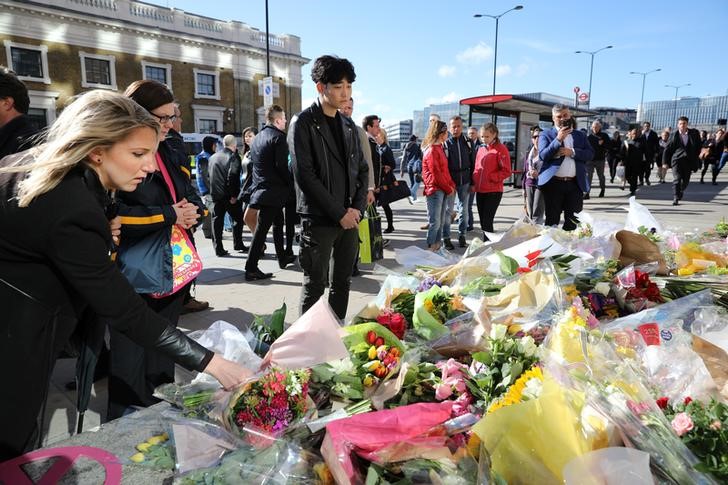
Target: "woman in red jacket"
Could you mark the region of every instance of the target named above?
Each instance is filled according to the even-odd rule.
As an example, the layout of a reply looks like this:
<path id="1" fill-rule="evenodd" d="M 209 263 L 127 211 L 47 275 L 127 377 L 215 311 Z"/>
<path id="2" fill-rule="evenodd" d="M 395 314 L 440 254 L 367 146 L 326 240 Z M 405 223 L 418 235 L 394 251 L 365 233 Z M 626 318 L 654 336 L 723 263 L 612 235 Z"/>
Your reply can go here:
<path id="1" fill-rule="evenodd" d="M 449 200 L 455 194 L 455 185 L 450 176 L 447 157 L 443 149 L 442 145 L 448 136 L 447 125 L 441 121 L 431 123 L 422 144 L 424 151 L 422 170 L 422 175 L 424 186 L 424 195 L 426 196 L 429 222 L 427 237 L 428 248 L 433 251 L 437 251 L 441 247 L 442 231 L 445 220 L 445 215 Z"/>
<path id="2" fill-rule="evenodd" d="M 493 224 L 495 215 L 503 194 L 503 182 L 512 175 L 509 150 L 498 138 L 499 131 L 496 125 L 492 123 L 486 123 L 481 131 L 485 145 L 481 146 L 476 155 L 472 181 L 471 191 L 476 192 L 476 201 L 481 227 L 484 232 L 484 240 L 488 240 L 485 232 L 494 232 Z"/>

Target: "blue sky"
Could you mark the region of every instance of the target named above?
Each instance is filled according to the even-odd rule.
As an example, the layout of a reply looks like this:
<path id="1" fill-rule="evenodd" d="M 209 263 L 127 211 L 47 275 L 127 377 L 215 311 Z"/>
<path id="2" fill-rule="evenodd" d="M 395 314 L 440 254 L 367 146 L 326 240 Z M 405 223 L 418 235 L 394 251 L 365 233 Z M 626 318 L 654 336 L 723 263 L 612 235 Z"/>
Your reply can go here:
<path id="1" fill-rule="evenodd" d="M 637 107 L 640 99 L 642 77 L 628 72 L 663 69 L 646 77 L 645 101 L 672 99 L 675 90 L 663 86 L 692 83 L 680 89 L 680 96 L 728 95 L 728 0 L 692 0 L 575 2 L 563 0 L 479 1 L 388 0 L 356 1 L 326 0 L 269 0 L 270 32 L 295 34 L 302 38 L 302 55 L 312 59 L 323 54 L 335 54 L 353 61 L 358 78 L 354 84 L 355 118 L 375 112 L 387 123 L 412 117 L 412 111 L 434 102 L 451 101 L 492 92 L 495 21 L 487 18 L 473 19 L 473 13 L 499 14 L 521 3 L 523 10 L 510 12 L 499 21 L 497 93 L 516 93 L 542 91 L 570 97 L 575 86 L 588 89 L 590 56 L 573 52 L 577 50 L 594 51 L 610 44 L 614 47 L 595 55 L 591 106 Z M 238 20 L 265 30 L 264 1 L 171 0 L 151 2 L 224 20 Z M 303 67 L 303 95 L 304 105 L 316 96 L 310 77 L 311 63 Z"/>

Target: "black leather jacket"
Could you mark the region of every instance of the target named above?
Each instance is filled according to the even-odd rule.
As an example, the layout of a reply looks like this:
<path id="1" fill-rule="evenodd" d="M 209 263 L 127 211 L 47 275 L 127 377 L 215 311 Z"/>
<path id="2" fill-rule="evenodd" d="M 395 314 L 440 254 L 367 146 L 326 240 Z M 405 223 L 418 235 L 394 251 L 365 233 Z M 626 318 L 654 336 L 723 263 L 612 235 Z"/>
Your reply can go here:
<path id="1" fill-rule="evenodd" d="M 208 166 L 209 178 L 209 184 L 208 188 L 212 199 L 216 202 L 238 197 L 240 190 L 240 184 L 241 161 L 237 151 L 233 152 L 230 148 L 226 147 L 221 151 L 217 152 L 210 157 Z"/>
<path id="2" fill-rule="evenodd" d="M 333 135 L 329 127 L 318 99 L 309 107 L 292 118 L 288 134 L 288 143 L 296 189 L 298 213 L 319 223 L 337 226 L 349 207 L 363 212 L 365 208 L 368 182 L 368 165 L 363 156 L 355 123 L 349 118 L 341 115 L 346 160 L 342 160 Z"/>

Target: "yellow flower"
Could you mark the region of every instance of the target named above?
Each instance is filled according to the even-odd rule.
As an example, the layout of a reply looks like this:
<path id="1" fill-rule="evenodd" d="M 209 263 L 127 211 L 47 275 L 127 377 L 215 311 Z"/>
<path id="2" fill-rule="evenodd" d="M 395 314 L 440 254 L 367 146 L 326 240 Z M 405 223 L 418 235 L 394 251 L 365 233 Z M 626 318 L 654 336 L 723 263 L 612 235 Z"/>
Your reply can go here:
<path id="1" fill-rule="evenodd" d="M 374 377 L 370 374 L 368 374 L 364 377 L 363 382 L 364 386 L 367 387 L 371 387 L 375 382 Z"/>
<path id="2" fill-rule="evenodd" d="M 371 360 L 376 359 L 377 355 L 377 351 L 376 347 L 372 346 L 371 346 L 368 351 L 368 358 Z"/>
<path id="3" fill-rule="evenodd" d="M 145 442 L 138 444 L 136 447 L 137 450 L 141 452 L 147 452 L 152 445 L 153 444 L 151 444 L 147 442 Z"/>
<path id="4" fill-rule="evenodd" d="M 425 310 L 429 313 L 431 313 L 434 308 L 434 304 L 433 304 L 432 300 L 425 300 L 424 305 Z"/>
<path id="5" fill-rule="evenodd" d="M 150 437 L 147 441 L 150 445 L 154 445 L 159 444 L 164 442 L 168 440 L 168 435 L 165 433 L 161 434 Z"/>
<path id="6" fill-rule="evenodd" d="M 538 367 L 532 367 L 532 368 L 523 373 L 508 389 L 504 395 L 489 406 L 487 413 L 489 414 L 503 407 L 510 406 L 510 405 L 520 403 L 523 397 L 523 392 L 528 382 L 532 379 L 544 380 L 542 370 Z"/>
<path id="7" fill-rule="evenodd" d="M 136 453 L 130 457 L 130 459 L 132 462 L 139 463 L 143 462 L 145 459 L 144 454 L 142 453 Z"/>

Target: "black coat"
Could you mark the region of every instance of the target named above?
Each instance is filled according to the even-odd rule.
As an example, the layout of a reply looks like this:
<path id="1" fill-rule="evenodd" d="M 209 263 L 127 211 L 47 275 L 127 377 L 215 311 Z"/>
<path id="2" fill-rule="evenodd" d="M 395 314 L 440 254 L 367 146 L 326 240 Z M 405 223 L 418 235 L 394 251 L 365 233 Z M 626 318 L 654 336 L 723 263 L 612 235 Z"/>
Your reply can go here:
<path id="1" fill-rule="evenodd" d="M 465 135 L 461 134 L 458 138 L 451 136 L 446 140 L 443 146 L 448 158 L 448 168 L 452 179 L 456 186 L 460 186 L 471 183 L 474 169 L 474 161 L 475 157 L 468 139 Z"/>
<path id="2" fill-rule="evenodd" d="M 209 176 L 209 188 L 212 199 L 216 202 L 239 197 L 241 183 L 240 178 L 242 163 L 237 153 L 226 147 L 221 151 L 217 152 L 210 157 L 208 166 Z"/>
<path id="3" fill-rule="evenodd" d="M 254 205 L 277 207 L 284 207 L 293 189 L 293 184 L 288 167 L 288 160 L 289 152 L 286 137 L 286 133 L 271 125 L 266 125 L 254 139 L 251 148 L 251 162 L 248 169 L 252 171 L 253 176 L 250 203 Z"/>
<path id="4" fill-rule="evenodd" d="M 700 167 L 699 153 L 702 146 L 698 130 L 689 128 L 687 133 L 688 139 L 688 145 L 683 145 L 679 130 L 673 131 L 663 153 L 663 164 L 670 166 L 683 166 L 695 171 Z"/>
<path id="5" fill-rule="evenodd" d="M 0 128 L 0 159 L 8 155 L 22 151 L 30 147 L 33 143 L 33 136 L 37 134 L 37 131 L 27 115 L 20 115 L 7 123 Z"/>
<path id="6" fill-rule="evenodd" d="M 645 156 L 645 150 L 643 140 L 638 137 L 636 140 L 625 140 L 622 145 L 621 157 L 624 162 L 626 177 L 635 176 L 644 172 L 643 163 Z"/>
<path id="7" fill-rule="evenodd" d="M 372 164 L 374 175 L 375 187 L 379 187 L 383 185 L 391 185 L 396 179 L 394 174 L 395 166 L 395 161 L 393 153 L 390 147 L 386 144 L 382 146 L 378 145 L 372 138 L 368 139 L 372 157 Z M 385 165 L 391 168 L 387 174 L 384 169 Z"/>
<path id="8" fill-rule="evenodd" d="M 604 160 L 609 149 L 611 144 L 611 140 L 607 134 L 601 131 L 598 133 L 590 132 L 588 136 L 588 140 L 591 145 L 593 149 L 595 154 L 592 160 Z M 602 144 L 598 144 L 601 139 Z"/>
<path id="9" fill-rule="evenodd" d="M 111 236 L 104 208 L 107 196 L 94 171 L 78 167 L 69 172 L 57 186 L 34 200 L 26 208 L 19 208 L 14 198 L 20 176 L 13 174 L 0 174 L 0 280 L 0 300 L 5 304 L 0 315 L 0 366 L 7 371 L 4 380 L 5 391 L 0 405 L 0 461 L 20 452 L 28 443 L 49 381 L 48 364 L 53 362 L 73 331 L 86 307 L 92 309 L 101 320 L 142 346 L 158 349 L 189 369 L 203 370 L 213 354 L 193 342 L 150 309 L 136 293 L 110 258 Z M 7 157 L 0 165 L 6 165 L 14 157 Z"/>
<path id="10" fill-rule="evenodd" d="M 309 107 L 294 117 L 291 121 L 288 134 L 288 143 L 296 187 L 297 211 L 301 215 L 315 220 L 320 223 L 337 226 L 349 207 L 364 212 L 366 202 L 369 166 L 363 156 L 356 126 L 352 120 L 344 116 L 340 116 L 343 130 L 345 161 L 343 159 L 318 100 Z"/>
<path id="11" fill-rule="evenodd" d="M 644 149 L 646 160 L 651 163 L 653 163 L 659 150 L 659 138 L 657 134 L 654 130 L 650 130 L 647 135 L 641 134 L 639 138 L 641 142 Z"/>

